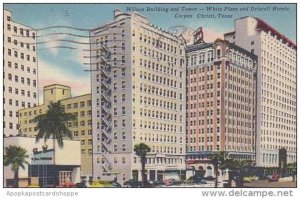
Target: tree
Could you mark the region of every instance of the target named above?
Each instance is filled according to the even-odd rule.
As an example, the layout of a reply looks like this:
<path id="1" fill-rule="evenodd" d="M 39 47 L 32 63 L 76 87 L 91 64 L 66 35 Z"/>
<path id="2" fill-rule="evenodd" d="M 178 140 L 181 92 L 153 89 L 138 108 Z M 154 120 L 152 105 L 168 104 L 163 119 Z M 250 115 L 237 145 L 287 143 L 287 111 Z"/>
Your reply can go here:
<path id="1" fill-rule="evenodd" d="M 237 167 L 237 162 L 238 164 L 237 160 L 233 159 L 224 159 L 220 165 L 220 169 L 223 170 L 229 169 L 228 170 L 228 178 L 229 176 L 228 182 L 228 186 L 229 188 L 232 187 L 232 182 L 234 175 L 235 171 L 236 173 Z"/>
<path id="2" fill-rule="evenodd" d="M 253 161 L 251 160 L 236 160 L 236 168 L 239 174 L 239 178 L 237 182 L 237 187 L 243 187 L 243 182 L 244 184 L 243 178 L 245 173 L 249 171 L 249 170 L 253 165 Z"/>
<path id="3" fill-rule="evenodd" d="M 59 147 L 62 148 L 63 146 L 63 138 L 66 137 L 72 139 L 72 133 L 69 129 L 67 125 L 67 123 L 76 119 L 76 116 L 70 113 L 65 113 L 65 111 L 63 107 L 60 102 L 55 103 L 51 102 L 48 106 L 48 110 L 47 110 L 46 114 L 43 114 L 36 116 L 33 120 L 34 123 L 35 121 L 38 132 L 38 133 L 36 137 L 36 141 L 37 143 L 40 139 L 44 139 L 45 144 L 47 140 L 52 137 L 53 139 L 53 159 L 55 165 L 55 139 L 57 142 Z"/>
<path id="4" fill-rule="evenodd" d="M 30 156 L 27 155 L 27 151 L 23 148 L 18 146 L 14 146 L 10 145 L 11 146 L 5 147 L 4 152 L 4 165 L 7 166 L 11 165 L 11 168 L 14 172 L 14 177 L 15 187 L 18 187 L 19 171 L 20 166 L 21 168 L 25 169 L 25 168 L 24 164 L 28 164 L 29 163 L 25 160 Z"/>
<path id="5" fill-rule="evenodd" d="M 222 164 L 225 159 L 225 152 L 223 151 L 219 152 L 216 152 L 210 156 L 210 159 L 214 167 L 216 177 L 215 182 L 215 188 L 219 187 L 218 186 L 218 175 L 219 165 Z"/>
<path id="6" fill-rule="evenodd" d="M 297 170 L 297 165 L 295 161 L 294 163 L 290 163 L 286 165 L 288 166 L 286 168 L 289 173 L 292 174 L 293 179 L 293 183 L 295 181 L 295 177 Z"/>
<path id="7" fill-rule="evenodd" d="M 151 151 L 150 147 L 147 145 L 143 143 L 141 143 L 139 144 L 134 146 L 134 150 L 136 155 L 140 157 L 141 161 L 142 169 L 142 183 L 144 187 L 146 179 L 145 173 L 145 169 L 146 157 L 147 153 Z"/>

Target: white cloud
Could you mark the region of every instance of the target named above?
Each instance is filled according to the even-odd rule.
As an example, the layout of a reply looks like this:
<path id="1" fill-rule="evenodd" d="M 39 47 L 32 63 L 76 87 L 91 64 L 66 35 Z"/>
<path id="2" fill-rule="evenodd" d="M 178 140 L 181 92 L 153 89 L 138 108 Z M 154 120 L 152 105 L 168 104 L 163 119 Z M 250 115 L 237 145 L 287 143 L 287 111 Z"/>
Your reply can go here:
<path id="1" fill-rule="evenodd" d="M 90 68 L 90 65 L 84 63 L 89 63 L 90 61 L 90 59 L 88 58 L 90 55 L 90 51 L 88 51 L 90 47 L 86 44 L 77 44 L 76 47 L 76 53 L 75 57 L 76 57 L 75 61 L 82 65 L 82 66 L 86 68 Z M 76 39 L 77 42 L 84 43 L 89 43 L 89 38 L 79 38 L 81 39 Z"/>
<path id="2" fill-rule="evenodd" d="M 61 45 L 62 45 L 63 42 L 59 41 L 56 40 L 61 40 L 66 38 L 66 35 L 62 34 L 61 35 L 55 34 L 52 35 L 50 35 L 46 37 L 44 37 L 45 39 L 38 41 L 40 42 L 47 41 L 51 41 L 46 43 L 45 43 L 43 47 L 44 48 L 48 48 L 49 52 L 50 52 L 54 55 L 57 55 L 58 53 L 59 48 L 54 48 Z"/>
<path id="3" fill-rule="evenodd" d="M 88 75 L 77 76 L 68 74 L 64 72 L 64 70 L 53 66 L 47 62 L 41 59 L 39 59 L 39 83 L 40 103 L 42 103 L 43 99 L 43 87 L 52 84 L 61 84 L 66 85 L 71 87 L 72 91 L 72 96 L 75 96 L 89 93 L 91 92 L 90 83 L 90 79 Z"/>

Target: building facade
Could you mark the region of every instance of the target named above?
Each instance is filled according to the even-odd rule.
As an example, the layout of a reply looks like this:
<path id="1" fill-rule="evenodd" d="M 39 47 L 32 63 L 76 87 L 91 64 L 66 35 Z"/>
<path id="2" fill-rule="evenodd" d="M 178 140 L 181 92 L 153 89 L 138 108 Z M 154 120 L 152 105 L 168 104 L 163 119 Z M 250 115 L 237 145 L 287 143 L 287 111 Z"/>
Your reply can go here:
<path id="1" fill-rule="evenodd" d="M 296 162 L 296 45 L 286 37 L 259 18 L 245 17 L 235 20 L 235 30 L 224 35 L 225 39 L 245 49 L 250 51 L 258 56 L 257 83 L 257 105 L 256 130 L 257 134 L 256 143 L 256 165 L 262 167 L 274 167 L 279 165 L 279 149 L 283 148 L 287 150 L 287 162 Z"/>
<path id="2" fill-rule="evenodd" d="M 72 140 L 64 140 L 64 147 L 60 148 L 57 144 L 53 145 L 53 140 L 49 139 L 46 143 L 47 147 L 45 147 L 45 143 L 42 141 L 36 143 L 35 138 L 31 137 L 9 136 L 10 137 L 5 137 L 3 142 L 5 147 L 12 145 L 17 146 L 24 148 L 27 152 L 28 158 L 25 160 L 29 163 L 24 165 L 24 169 L 20 168 L 18 172 L 19 174 L 19 187 L 25 187 L 37 185 L 41 187 L 63 187 L 64 184 L 69 182 L 76 183 L 80 182 L 80 166 L 81 162 L 80 155 L 80 141 Z M 11 165 L 7 166 L 4 166 L 3 176 L 4 180 L 4 187 L 12 187 L 11 182 L 14 177 L 14 173 L 11 168 Z M 55 155 L 53 150 L 55 147 Z"/>
<path id="3" fill-rule="evenodd" d="M 141 165 L 139 157 L 134 154 L 134 146 L 140 143 L 145 143 L 150 146 L 151 151 L 147 156 L 146 166 L 148 179 L 162 179 L 164 172 L 179 172 L 185 169 L 185 102 L 186 98 L 185 87 L 185 72 L 186 74 L 184 43 L 182 39 L 160 29 L 149 22 L 147 18 L 135 12 L 131 13 L 122 13 L 116 9 L 113 21 L 90 31 L 91 53 L 92 108 L 93 122 L 93 161 L 94 177 L 104 179 L 115 175 L 120 183 L 131 178 L 141 180 Z"/>
<path id="4" fill-rule="evenodd" d="M 92 177 L 92 124 L 91 117 L 92 113 L 91 106 L 91 94 L 82 95 L 74 97 L 71 97 L 71 88 L 67 86 L 55 84 L 54 85 L 44 86 L 44 104 L 34 107 L 26 108 L 19 111 L 19 115 L 20 135 L 25 135 L 28 137 L 35 137 L 38 132 L 36 124 L 31 120 L 38 115 L 46 113 L 48 106 L 51 102 L 56 102 L 60 101 L 64 108 L 66 113 L 70 113 L 74 114 L 77 118 L 75 121 L 68 123 L 68 128 L 72 131 L 74 140 L 80 140 L 81 158 L 81 176 Z"/>
<path id="5" fill-rule="evenodd" d="M 4 46 L 3 63 L 3 105 L 3 126 L 5 135 L 14 135 L 18 134 L 18 109 L 25 108 L 36 106 L 38 103 L 38 69 L 36 45 L 36 31 L 30 27 L 19 23 L 12 20 L 12 14 L 9 10 L 4 10 L 4 22 L 3 26 L 4 38 L 3 42 Z"/>
<path id="6" fill-rule="evenodd" d="M 256 84 L 256 72 L 257 56 L 227 41 L 219 39 L 212 43 L 200 43 L 186 47 L 187 79 L 187 162 L 198 160 L 206 161 L 212 153 L 221 151 L 225 151 L 228 157 L 239 159 L 250 159 L 254 160 L 255 152 L 255 106 Z"/>

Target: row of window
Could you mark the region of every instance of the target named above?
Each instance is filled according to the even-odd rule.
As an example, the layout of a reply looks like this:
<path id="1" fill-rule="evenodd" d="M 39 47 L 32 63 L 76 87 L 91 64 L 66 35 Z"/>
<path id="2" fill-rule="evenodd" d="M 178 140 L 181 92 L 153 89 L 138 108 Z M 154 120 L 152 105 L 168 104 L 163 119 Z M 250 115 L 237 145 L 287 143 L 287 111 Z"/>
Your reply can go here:
<path id="1" fill-rule="evenodd" d="M 17 51 L 13 50 L 14 54 L 13 52 L 14 58 L 18 58 L 19 56 L 20 53 L 20 58 L 23 60 L 25 60 L 25 54 L 21 52 L 21 53 Z M 12 56 L 12 51 L 11 49 L 7 49 L 7 54 L 8 56 Z M 30 55 L 26 55 L 26 59 L 27 61 L 31 61 L 31 59 Z M 32 56 L 32 62 L 36 63 L 36 57 L 34 56 Z"/>
<path id="2" fill-rule="evenodd" d="M 263 75 L 267 78 L 273 78 L 276 80 L 277 80 L 283 84 L 282 86 L 288 89 L 287 87 L 289 87 L 291 85 L 296 85 L 296 72 L 293 74 L 289 73 L 289 75 L 284 75 L 284 73 L 282 72 L 277 71 L 270 69 L 269 68 L 268 61 L 267 64 L 265 63 L 262 64 L 262 71 L 263 69 L 262 75 Z M 275 79 L 276 77 L 277 79 Z M 288 84 L 290 85 L 287 85 Z"/>
<path id="3" fill-rule="evenodd" d="M 81 136 L 85 136 L 86 134 L 86 130 L 81 130 L 80 135 Z M 73 135 L 76 137 L 79 136 L 79 132 L 77 131 L 73 131 Z M 87 131 L 87 135 L 92 135 L 92 130 L 90 129 L 88 130 Z"/>
<path id="4" fill-rule="evenodd" d="M 152 37 L 148 36 L 144 34 L 144 36 L 141 32 L 139 36 L 139 41 L 149 45 L 152 47 L 162 50 L 166 51 L 168 53 L 172 53 L 177 54 L 178 51 L 180 55 L 183 55 L 183 50 L 180 49 L 179 51 L 176 49 L 180 48 L 171 44 L 173 40 L 169 39 L 166 37 L 164 37 L 164 41 L 165 40 L 168 42 L 163 42 L 162 40 Z M 135 34 L 135 30 L 133 30 L 132 35 L 134 38 Z M 155 35 L 158 36 L 158 34 Z"/>
<path id="5" fill-rule="evenodd" d="M 164 89 L 149 85 L 141 83 L 140 84 L 140 92 L 148 93 L 149 94 L 156 95 L 161 97 L 165 97 L 171 99 L 177 99 L 177 93 L 178 92 L 167 89 Z M 181 93 L 179 93 L 179 99 L 182 100 L 183 100 L 183 94 Z"/>
<path id="6" fill-rule="evenodd" d="M 25 108 L 25 104 L 26 102 L 24 101 L 15 100 L 15 106 L 19 106 L 20 104 L 20 107 Z M 36 105 L 36 103 L 32 103 L 28 102 L 27 103 L 27 108 L 33 107 L 31 106 L 35 107 Z M 14 106 L 13 103 L 13 99 L 9 99 L 8 102 L 9 100 L 9 106 Z M 7 103 L 6 102 L 6 100 L 4 97 L 3 99 L 3 104 Z"/>
<path id="7" fill-rule="evenodd" d="M 26 44 L 26 49 L 30 50 L 30 45 L 32 45 L 32 51 L 34 51 L 35 53 L 36 49 L 35 45 L 34 45 L 27 43 L 24 44 L 23 42 L 20 42 L 20 47 L 23 48 L 24 48 Z M 12 42 L 12 41 L 11 37 L 7 37 L 7 42 L 11 44 Z M 18 46 L 18 40 L 14 39 L 13 42 L 14 45 L 17 46 Z"/>
<path id="8" fill-rule="evenodd" d="M 25 78 L 23 77 L 17 76 L 19 75 L 14 75 L 14 82 L 18 83 L 19 81 L 23 84 L 25 84 Z M 30 78 L 26 78 L 27 86 L 31 86 L 31 82 L 32 82 L 32 86 L 35 87 L 37 87 L 37 81 L 35 80 L 31 80 Z M 13 79 L 13 75 L 9 73 L 8 74 L 7 76 L 9 81 L 12 81 Z M 4 72 L 3 78 L 5 79 L 5 74 Z"/>
<path id="9" fill-rule="evenodd" d="M 183 127 L 181 126 L 179 127 L 179 131 L 177 126 L 175 123 L 174 125 L 172 124 L 160 122 L 152 122 L 147 119 L 148 120 L 141 120 L 140 118 L 140 122 L 139 127 L 141 130 L 142 128 L 156 131 L 163 132 L 172 132 L 176 133 L 177 132 L 182 133 L 183 131 Z M 136 128 L 136 124 L 134 119 L 133 122 L 133 128 Z"/>
<path id="10" fill-rule="evenodd" d="M 170 88 L 172 87 L 173 88 L 177 88 L 177 81 L 172 79 L 169 78 L 171 77 L 164 77 L 157 75 L 141 71 L 140 72 L 140 79 L 147 80 L 150 82 L 158 83 L 159 84 L 170 87 Z M 182 88 L 182 83 L 180 82 L 179 88 Z"/>
<path id="11" fill-rule="evenodd" d="M 157 73 L 159 72 L 168 76 L 168 77 L 172 76 L 177 77 L 178 73 L 180 78 L 182 78 L 182 72 L 177 73 L 177 69 L 165 65 L 160 64 L 145 60 L 141 59 L 140 60 L 140 66 L 152 71 L 155 71 Z M 133 56 L 133 65 L 135 62 L 135 60 Z"/>
<path id="12" fill-rule="evenodd" d="M 18 63 L 14 63 L 14 69 L 18 69 L 20 68 L 22 70 L 20 71 L 25 71 L 25 69 L 24 65 L 20 65 L 20 67 L 19 66 L 19 64 Z M 37 74 L 36 70 L 37 71 L 35 68 L 31 69 L 30 67 L 26 67 L 26 69 L 27 73 L 31 73 L 32 72 L 33 74 Z M 8 60 L 7 65 L 8 68 L 12 68 L 12 64 L 13 65 L 11 61 L 9 61 Z M 6 62 L 4 59 L 4 67 Z"/>
<path id="13" fill-rule="evenodd" d="M 138 114 L 142 117 L 154 118 L 158 119 L 162 120 L 160 119 L 167 120 L 177 122 L 177 114 L 179 113 L 169 113 L 158 111 L 149 110 L 145 109 L 140 109 L 140 114 Z M 182 115 L 179 115 L 179 122 L 182 122 Z M 135 114 L 134 112 L 133 114 Z"/>
<path id="14" fill-rule="evenodd" d="M 186 143 L 197 143 L 197 142 L 201 144 L 205 143 L 210 143 L 214 142 L 214 139 L 218 143 L 220 143 L 220 136 L 216 136 L 218 137 L 216 139 L 212 136 L 209 136 L 205 137 L 201 137 L 197 138 L 193 137 L 185 139 L 187 140 Z M 247 144 L 252 144 L 252 136 L 248 137 L 228 137 L 226 142 L 226 137 L 228 136 L 225 136 L 225 139 L 226 143 Z M 198 142 L 197 140 L 198 138 Z"/>
<path id="15" fill-rule="evenodd" d="M 161 61 L 168 62 L 168 66 L 172 66 L 173 67 L 177 65 L 177 58 L 176 58 L 173 56 L 169 56 L 167 52 L 167 54 L 163 53 L 160 53 L 160 52 L 153 49 L 141 46 L 140 47 L 140 54 L 145 56 L 146 57 L 144 58 L 149 57 L 153 60 L 151 61 L 159 62 Z M 184 59 L 180 59 L 180 67 L 183 67 L 184 63 Z M 133 43 L 133 52 L 135 52 L 135 43 Z"/>
<path id="16" fill-rule="evenodd" d="M 177 110 L 177 102 L 174 102 L 166 100 L 161 100 L 150 97 L 146 97 L 140 96 L 140 105 L 156 107 L 172 110 Z"/>
<path id="17" fill-rule="evenodd" d="M 18 27 L 17 26 L 13 26 L 13 30 L 14 34 L 18 34 L 22 36 L 30 37 L 30 31 L 31 33 L 31 38 L 34 39 L 36 38 L 36 36 L 35 32 L 31 32 L 32 30 L 31 31 L 27 29 L 19 28 L 19 32 L 18 29 Z M 8 23 L 7 26 L 7 30 L 10 31 L 12 30 L 12 27 L 10 23 Z"/>
<path id="18" fill-rule="evenodd" d="M 15 88 L 14 94 L 17 95 L 25 96 L 25 93 L 26 91 L 22 89 Z M 31 94 L 36 100 L 37 96 L 37 93 L 35 92 L 27 91 L 27 92 L 26 96 L 29 97 L 31 97 Z M 12 87 L 8 87 L 8 91 L 9 93 L 13 93 L 13 89 Z M 6 90 L 6 88 L 4 85 L 3 87 L 3 92 L 7 91 Z"/>
<path id="19" fill-rule="evenodd" d="M 76 102 L 71 104 L 71 103 L 64 105 L 63 104 L 63 108 L 66 108 L 66 110 L 69 110 L 73 108 L 74 109 L 80 108 L 91 107 L 91 100 L 87 100 L 89 101 L 84 101 Z"/>

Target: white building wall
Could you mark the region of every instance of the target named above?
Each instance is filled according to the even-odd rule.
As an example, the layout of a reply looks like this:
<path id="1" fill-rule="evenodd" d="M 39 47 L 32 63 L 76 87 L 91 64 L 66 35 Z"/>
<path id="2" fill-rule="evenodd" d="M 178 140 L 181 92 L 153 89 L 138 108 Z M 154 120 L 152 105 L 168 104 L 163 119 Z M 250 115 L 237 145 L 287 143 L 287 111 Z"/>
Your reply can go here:
<path id="1" fill-rule="evenodd" d="M 256 165 L 265 167 L 274 166 L 278 166 L 278 159 L 279 155 L 278 150 L 281 148 L 286 148 L 288 152 L 288 163 L 296 161 L 296 50 L 284 43 L 283 40 L 278 38 L 270 32 L 256 30 L 258 19 L 250 17 L 235 20 L 235 33 L 224 37 L 228 40 L 250 51 L 252 50 L 258 57 L 257 94 L 257 127 L 256 150 Z"/>
<path id="2" fill-rule="evenodd" d="M 25 25 L 16 22 L 12 20 L 13 17 L 11 12 L 7 10 L 4 10 L 4 57 L 3 55 L 4 62 L 4 77 L 3 75 L 4 85 L 3 89 L 4 99 L 3 114 L 4 119 L 3 126 L 5 135 L 16 135 L 18 132 L 18 118 L 17 111 L 22 108 L 28 107 L 32 107 L 38 104 L 38 71 L 36 37 L 36 31 Z M 23 35 L 20 33 L 23 29 Z M 28 36 L 26 35 L 28 30 Z"/>
<path id="3" fill-rule="evenodd" d="M 166 165 L 165 162 L 160 164 L 147 164 L 146 169 L 160 170 L 171 169 L 185 169 L 185 63 L 180 67 L 180 58 L 184 59 L 184 45 L 180 43 L 179 39 L 159 30 L 151 25 L 146 18 L 136 13 L 124 14 L 117 12 L 115 18 L 112 22 L 95 29 L 91 30 L 91 67 L 92 87 L 93 119 L 93 140 L 94 178 L 113 179 L 116 174 L 119 183 L 132 178 L 132 170 L 141 170 L 140 161 L 134 153 L 134 146 L 142 142 L 148 144 L 152 149 L 149 157 L 155 157 L 160 153 L 162 158 L 174 158 L 173 164 Z M 176 144 L 177 154 L 167 154 L 167 151 L 157 152 L 158 147 L 166 147 L 175 146 L 174 143 L 167 142 L 167 137 L 160 140 L 152 139 L 153 135 L 160 133 L 164 135 L 171 135 L 159 130 L 147 129 L 140 127 L 140 119 L 141 121 L 140 109 L 147 106 L 140 104 L 140 97 L 144 97 L 162 100 L 163 98 L 151 93 L 142 93 L 140 90 L 140 83 L 148 81 L 140 78 L 140 71 L 145 72 L 151 76 L 155 74 L 178 81 L 176 90 L 177 96 L 176 102 L 177 106 L 177 110 L 162 110 L 167 113 L 172 113 L 177 115 L 177 122 L 167 122 L 165 123 L 176 125 L 177 131 L 172 134 L 177 141 L 182 143 Z M 112 65 L 111 70 L 111 95 L 110 99 L 111 103 L 111 122 L 112 128 L 110 145 L 103 145 L 101 128 L 97 130 L 97 123 L 101 126 L 101 104 L 97 105 L 97 98 L 101 100 L 101 72 L 97 70 L 97 50 L 101 50 L 101 44 L 97 45 L 97 38 L 100 43 L 102 39 L 111 53 L 110 61 Z M 140 45 L 144 50 L 145 47 L 150 50 L 157 50 L 157 48 L 147 43 L 140 42 L 140 32 L 147 30 L 150 34 L 143 32 L 147 37 L 156 38 L 162 37 L 161 40 L 174 40 L 174 44 L 177 48 L 177 55 L 170 55 L 177 59 L 177 63 L 174 67 L 177 71 L 177 77 L 172 77 L 157 71 L 151 71 L 140 65 L 140 59 L 150 61 L 151 57 L 140 52 Z M 148 83 L 154 86 L 171 90 L 169 86 L 160 84 Z M 155 107 L 150 105 L 148 107 L 151 112 L 163 109 L 158 106 Z M 109 171 L 104 167 L 106 163 L 102 158 L 107 158 L 111 167 Z M 111 151 L 104 157 L 101 148 L 107 147 Z M 161 118 L 147 118 L 147 122 L 153 122 L 161 121 Z M 168 62 L 164 61 L 156 62 L 167 67 Z M 164 101 L 175 101 L 170 96 L 169 100 L 165 96 Z M 107 178 L 105 173 L 111 173 L 111 177 Z M 116 64 L 114 67 L 114 58 L 116 58 Z M 122 113 L 124 107 L 125 109 L 125 114 Z M 182 99 L 178 99 L 181 93 Z M 108 41 L 105 43 L 105 36 Z M 124 96 L 125 101 L 121 101 Z M 180 50 L 183 50 L 180 56 Z"/>

